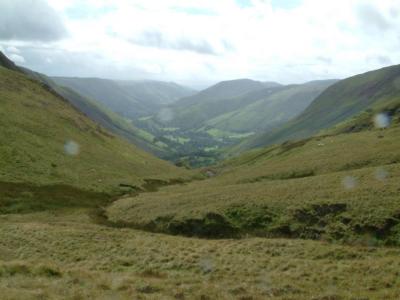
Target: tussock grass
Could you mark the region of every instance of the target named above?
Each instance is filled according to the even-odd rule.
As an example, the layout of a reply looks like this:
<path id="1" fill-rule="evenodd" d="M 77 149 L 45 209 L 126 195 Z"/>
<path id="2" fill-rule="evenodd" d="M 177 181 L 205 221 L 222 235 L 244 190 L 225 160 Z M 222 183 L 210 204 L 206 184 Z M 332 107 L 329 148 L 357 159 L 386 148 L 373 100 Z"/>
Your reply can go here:
<path id="1" fill-rule="evenodd" d="M 400 266 L 400 250 L 367 246 L 345 246 L 304 240 L 270 239 L 260 238 L 209 240 L 163 235 L 127 229 L 116 229 L 83 222 L 79 214 L 75 212 L 75 217 L 60 215 L 55 219 L 46 214 L 9 215 L 6 219 L 1 219 L 0 234 L 0 286 L 3 299 L 107 299 L 113 297 L 121 299 L 305 299 L 323 299 L 328 296 L 334 296 L 339 299 L 396 299 L 400 291 L 398 271 Z"/>

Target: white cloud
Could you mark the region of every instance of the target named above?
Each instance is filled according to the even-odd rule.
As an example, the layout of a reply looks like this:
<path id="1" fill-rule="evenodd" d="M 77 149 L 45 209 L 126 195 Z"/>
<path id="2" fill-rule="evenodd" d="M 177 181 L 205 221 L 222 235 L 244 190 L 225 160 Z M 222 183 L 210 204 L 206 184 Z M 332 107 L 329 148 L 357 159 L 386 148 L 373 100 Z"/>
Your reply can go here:
<path id="1" fill-rule="evenodd" d="M 13 46 L 9 46 L 8 48 L 7 46 L 7 52 L 10 53 L 14 53 L 19 54 L 20 52 L 21 51 L 17 48 Z"/>
<path id="2" fill-rule="evenodd" d="M 25 62 L 25 60 L 23 56 L 19 55 L 14 53 L 15 54 L 10 54 L 8 57 L 15 63 L 20 64 L 24 64 Z"/>
<path id="3" fill-rule="evenodd" d="M 297 6 L 290 9 L 277 8 L 267 0 L 251 0 L 252 5 L 242 9 L 235 0 L 185 0 L 76 0 L 49 0 L 49 4 L 56 10 L 70 34 L 69 38 L 52 44 L 34 45 L 47 49 L 43 55 L 43 65 L 51 66 L 60 72 L 69 66 L 56 65 L 69 60 L 52 57 L 48 47 L 53 47 L 58 51 L 75 58 L 90 58 L 90 62 L 82 61 L 85 73 L 101 77 L 125 77 L 129 74 L 144 74 L 158 79 L 188 81 L 213 81 L 243 77 L 280 81 L 284 83 L 299 82 L 316 79 L 344 77 L 400 61 L 398 49 L 400 45 L 400 0 L 338 0 L 334 1 L 304 0 Z M 83 75 L 79 67 L 75 69 L 76 75 Z M 80 11 L 79 15 L 71 15 L 71 11 Z M 52 64 L 46 63 L 46 59 L 51 59 Z M 42 65 L 37 63 L 39 72 Z"/>

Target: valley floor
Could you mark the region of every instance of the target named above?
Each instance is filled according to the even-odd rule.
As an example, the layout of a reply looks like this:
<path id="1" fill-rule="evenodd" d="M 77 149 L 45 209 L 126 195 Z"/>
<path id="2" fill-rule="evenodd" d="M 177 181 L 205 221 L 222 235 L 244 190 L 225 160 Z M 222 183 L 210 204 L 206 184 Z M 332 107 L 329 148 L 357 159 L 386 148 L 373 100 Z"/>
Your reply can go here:
<path id="1" fill-rule="evenodd" d="M 85 209 L 68 209 L 20 215 L 4 215 L 0 217 L 0 279 L 1 299 L 293 299 L 398 299 L 400 294 L 400 249 L 396 248 L 339 245 L 317 241 L 255 238 L 210 240 L 163 235 L 128 229 L 118 229 L 92 224 Z"/>

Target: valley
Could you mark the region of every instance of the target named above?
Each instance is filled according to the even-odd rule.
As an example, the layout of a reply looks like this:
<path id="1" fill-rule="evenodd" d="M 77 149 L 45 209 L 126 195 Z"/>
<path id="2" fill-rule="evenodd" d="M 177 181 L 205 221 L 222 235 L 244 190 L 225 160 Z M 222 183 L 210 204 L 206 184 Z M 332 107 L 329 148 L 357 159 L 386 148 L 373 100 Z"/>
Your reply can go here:
<path id="1" fill-rule="evenodd" d="M 171 82 L 147 81 L 124 81 L 94 78 L 51 77 L 16 65 L 0 52 L 0 257 L 0 284 L 3 299 L 319 299 L 397 299 L 400 292 L 400 210 L 400 119 L 399 66 L 393 66 L 339 80 L 326 80 L 287 85 L 244 79 L 223 81 L 199 92 Z"/>

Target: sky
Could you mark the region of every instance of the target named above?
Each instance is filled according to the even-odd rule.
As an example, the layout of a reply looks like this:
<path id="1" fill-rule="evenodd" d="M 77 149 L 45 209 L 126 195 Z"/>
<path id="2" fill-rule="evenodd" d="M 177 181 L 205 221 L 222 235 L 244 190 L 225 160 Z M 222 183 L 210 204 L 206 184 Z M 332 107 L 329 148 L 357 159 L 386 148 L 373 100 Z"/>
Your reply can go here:
<path id="1" fill-rule="evenodd" d="M 276 81 L 284 84 L 304 82 L 314 80 L 343 78 L 386 66 L 400 63 L 400 0 L 194 0 L 0 0 L 0 50 L 19 65 L 53 76 L 98 77 L 116 79 L 148 79 L 172 81 L 196 87 L 230 79 L 245 78 L 266 81 Z"/>

